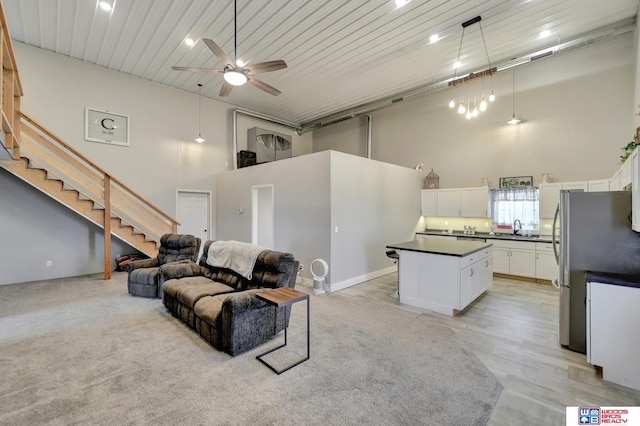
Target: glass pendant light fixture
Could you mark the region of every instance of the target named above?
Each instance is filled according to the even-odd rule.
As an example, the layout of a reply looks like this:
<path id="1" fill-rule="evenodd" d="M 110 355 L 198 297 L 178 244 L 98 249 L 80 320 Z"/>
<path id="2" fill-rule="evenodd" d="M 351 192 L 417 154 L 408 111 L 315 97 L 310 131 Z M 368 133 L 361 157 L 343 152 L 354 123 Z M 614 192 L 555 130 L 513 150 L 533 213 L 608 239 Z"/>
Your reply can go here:
<path id="1" fill-rule="evenodd" d="M 205 142 L 205 140 L 201 135 L 201 89 L 202 85 L 203 84 L 199 83 L 197 84 L 198 88 L 198 100 L 199 98 L 198 107 L 198 135 L 199 136 L 194 139 L 197 143 L 201 144 Z"/>
<path id="2" fill-rule="evenodd" d="M 521 120 L 516 118 L 515 109 L 515 70 L 514 68 L 512 72 L 513 78 L 513 83 L 512 104 L 512 117 L 507 123 L 511 125 L 515 125 L 520 124 Z"/>
<path id="3" fill-rule="evenodd" d="M 471 86 L 471 81 L 475 79 L 491 76 L 493 86 L 493 75 L 498 69 L 492 66 L 489 57 L 485 39 L 481 23 L 481 16 L 478 16 L 462 23 L 463 30 L 457 57 L 454 66 L 454 75 L 448 85 L 454 87 L 468 83 L 469 91 Z M 489 67 L 488 69 L 477 72 L 473 72 L 465 76 L 458 78 L 458 69 L 461 65 L 460 58 L 466 28 L 475 23 L 479 24 L 481 34 L 484 48 Z M 488 104 L 485 99 L 484 88 L 484 81 L 483 79 L 481 100 L 478 104 L 478 96 L 474 94 L 474 101 L 472 106 L 470 100 L 471 95 L 468 93 L 466 103 L 462 94 L 460 97 L 460 101 L 458 104 L 457 112 L 464 115 L 468 119 L 476 117 L 487 110 Z M 455 108 L 455 102 L 452 96 L 448 104 L 451 109 Z M 489 98 L 489 102 L 493 102 L 496 99 L 492 89 Z"/>

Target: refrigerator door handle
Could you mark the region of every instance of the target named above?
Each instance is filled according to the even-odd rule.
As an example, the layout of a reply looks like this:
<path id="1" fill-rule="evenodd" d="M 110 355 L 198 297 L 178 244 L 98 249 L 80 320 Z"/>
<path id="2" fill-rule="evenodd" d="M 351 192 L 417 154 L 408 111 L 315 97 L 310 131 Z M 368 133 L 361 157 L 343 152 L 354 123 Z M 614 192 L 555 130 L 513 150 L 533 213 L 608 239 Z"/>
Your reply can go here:
<path id="1" fill-rule="evenodd" d="M 558 244 L 556 238 L 556 225 L 560 212 L 560 204 L 558 204 L 554 216 L 552 228 L 552 242 L 555 258 L 558 265 L 559 265 L 559 257 Z"/>

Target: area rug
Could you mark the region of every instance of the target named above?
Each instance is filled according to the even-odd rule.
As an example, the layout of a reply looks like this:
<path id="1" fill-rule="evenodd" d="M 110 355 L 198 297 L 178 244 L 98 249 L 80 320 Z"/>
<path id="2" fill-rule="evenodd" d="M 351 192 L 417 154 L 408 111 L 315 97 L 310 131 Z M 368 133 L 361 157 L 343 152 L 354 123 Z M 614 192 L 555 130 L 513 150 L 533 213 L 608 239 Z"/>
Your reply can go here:
<path id="1" fill-rule="evenodd" d="M 0 286 L 0 424 L 23 425 L 53 424 L 264 425 L 280 424 L 289 425 L 486 425 L 503 387 L 478 358 L 463 347 L 450 329 L 424 314 L 407 313 L 338 293 L 311 297 L 311 359 L 278 376 L 255 359 L 256 355 L 282 342 L 282 333 L 269 343 L 234 358 L 216 350 L 164 309 L 160 300 L 136 298 L 126 293 L 126 274 L 116 274 L 110 282 L 94 279 Z M 285 365 L 306 352 L 306 310 L 303 301 L 294 305 L 287 348 L 269 355 L 270 362 Z"/>

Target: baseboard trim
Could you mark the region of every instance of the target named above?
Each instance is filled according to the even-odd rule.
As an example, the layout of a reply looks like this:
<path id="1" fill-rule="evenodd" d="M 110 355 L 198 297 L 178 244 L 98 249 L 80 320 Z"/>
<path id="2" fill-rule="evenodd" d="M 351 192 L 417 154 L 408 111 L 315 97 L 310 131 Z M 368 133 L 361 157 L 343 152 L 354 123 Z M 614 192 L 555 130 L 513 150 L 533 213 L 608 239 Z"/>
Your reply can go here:
<path id="1" fill-rule="evenodd" d="M 338 291 L 360 283 L 380 277 L 397 271 L 397 266 L 394 265 L 380 270 L 371 272 L 366 274 L 354 277 L 347 280 L 336 282 L 338 283 L 330 283 L 330 292 Z"/>

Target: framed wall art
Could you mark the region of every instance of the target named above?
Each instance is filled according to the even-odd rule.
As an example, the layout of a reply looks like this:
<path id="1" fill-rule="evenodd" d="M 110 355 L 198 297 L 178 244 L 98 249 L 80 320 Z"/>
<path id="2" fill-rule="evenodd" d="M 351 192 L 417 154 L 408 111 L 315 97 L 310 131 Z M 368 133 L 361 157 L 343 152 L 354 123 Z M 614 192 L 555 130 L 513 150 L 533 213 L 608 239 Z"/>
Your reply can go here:
<path id="1" fill-rule="evenodd" d="M 89 108 L 85 108 L 85 140 L 95 142 L 124 146 L 130 146 L 129 139 L 129 117 L 125 115 Z"/>
<path id="2" fill-rule="evenodd" d="M 499 180 L 499 188 L 513 188 L 526 187 L 533 186 L 533 180 L 532 176 L 519 176 L 515 177 L 501 177 Z"/>

